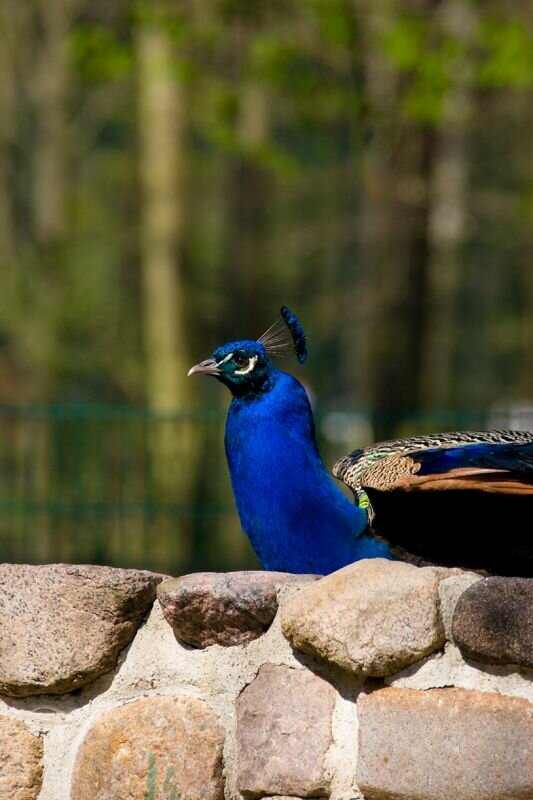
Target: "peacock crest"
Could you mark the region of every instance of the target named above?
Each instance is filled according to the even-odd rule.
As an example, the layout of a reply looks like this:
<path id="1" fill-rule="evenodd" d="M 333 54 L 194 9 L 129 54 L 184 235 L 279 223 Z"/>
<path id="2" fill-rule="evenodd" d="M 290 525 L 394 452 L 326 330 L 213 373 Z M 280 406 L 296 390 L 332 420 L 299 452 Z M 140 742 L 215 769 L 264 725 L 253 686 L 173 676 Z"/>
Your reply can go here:
<path id="1" fill-rule="evenodd" d="M 263 346 L 266 352 L 269 357 L 281 357 L 286 356 L 294 351 L 299 363 L 304 363 L 307 357 L 307 338 L 302 326 L 295 314 L 286 306 L 282 306 L 280 310 L 281 318 L 267 329 L 258 340 Z"/>

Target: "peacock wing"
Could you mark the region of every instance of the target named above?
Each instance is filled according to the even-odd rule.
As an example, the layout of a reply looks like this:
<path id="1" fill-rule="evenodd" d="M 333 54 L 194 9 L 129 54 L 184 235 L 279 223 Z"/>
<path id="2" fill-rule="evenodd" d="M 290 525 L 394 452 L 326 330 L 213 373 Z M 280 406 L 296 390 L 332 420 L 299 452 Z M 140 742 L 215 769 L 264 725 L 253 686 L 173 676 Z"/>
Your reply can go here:
<path id="1" fill-rule="evenodd" d="M 407 455 L 394 455 L 378 461 L 367 469 L 361 477 L 361 485 L 366 492 L 376 490 L 381 492 L 402 491 L 406 492 L 451 491 L 473 491 L 508 494 L 533 494 L 533 443 L 504 444 L 480 443 L 455 447 L 435 448 L 412 452 Z"/>
<path id="2" fill-rule="evenodd" d="M 499 430 L 471 431 L 448 432 L 402 438 L 383 442 L 355 450 L 337 461 L 332 470 L 334 476 L 341 480 L 356 493 L 362 489 L 362 477 L 376 462 L 398 455 L 414 454 L 423 451 L 466 447 L 477 444 L 508 444 L 512 445 L 533 443 L 533 433 L 529 431 Z"/>
<path id="3" fill-rule="evenodd" d="M 449 566 L 459 566 L 510 575 L 533 575 L 533 537 L 531 533 L 533 514 L 533 436 L 527 432 L 481 432 L 486 441 L 461 441 L 460 434 L 447 434 L 448 440 L 440 446 L 409 450 L 411 440 L 398 440 L 395 448 L 389 447 L 389 453 L 367 461 L 361 471 L 361 460 L 365 460 L 365 454 L 359 455 L 358 468 L 351 464 L 351 478 L 359 495 L 367 495 L 369 503 L 369 517 L 374 531 L 388 542 L 395 554 Z"/>

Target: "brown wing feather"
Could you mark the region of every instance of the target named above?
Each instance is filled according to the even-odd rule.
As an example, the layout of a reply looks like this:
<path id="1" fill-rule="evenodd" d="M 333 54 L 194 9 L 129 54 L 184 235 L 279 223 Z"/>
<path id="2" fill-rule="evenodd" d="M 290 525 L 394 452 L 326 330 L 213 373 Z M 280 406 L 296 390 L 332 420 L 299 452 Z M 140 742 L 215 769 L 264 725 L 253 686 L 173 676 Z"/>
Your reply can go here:
<path id="1" fill-rule="evenodd" d="M 420 465 L 408 456 L 393 456 L 378 462 L 364 473 L 362 484 L 364 489 L 376 489 L 382 492 L 397 491 L 435 491 L 468 490 L 509 494 L 533 494 L 533 476 L 518 475 L 510 471 L 477 467 L 460 467 L 441 473 L 417 475 Z"/>
<path id="2" fill-rule="evenodd" d="M 414 475 L 405 476 L 395 481 L 394 485 L 386 487 L 390 490 L 397 490 L 409 492 L 416 491 L 448 491 L 457 490 L 470 491 L 474 490 L 486 493 L 515 494 L 533 494 L 533 479 L 519 478 L 509 471 L 477 468 L 456 468 L 444 474 L 431 474 L 422 476 Z"/>

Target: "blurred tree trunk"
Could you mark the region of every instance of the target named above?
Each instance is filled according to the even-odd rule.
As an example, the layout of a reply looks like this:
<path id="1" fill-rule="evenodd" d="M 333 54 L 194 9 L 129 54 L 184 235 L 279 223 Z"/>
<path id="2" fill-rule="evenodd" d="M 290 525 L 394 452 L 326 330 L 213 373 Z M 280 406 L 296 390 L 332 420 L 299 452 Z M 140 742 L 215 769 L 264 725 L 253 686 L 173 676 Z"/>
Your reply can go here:
<path id="1" fill-rule="evenodd" d="M 533 350 L 532 346 L 533 340 L 533 271 L 531 268 L 522 270 L 523 309 L 521 323 L 521 331 L 522 357 L 520 362 L 521 366 L 517 380 L 517 390 L 522 396 L 531 398 L 533 395 Z M 528 246 L 532 246 L 533 242 Z"/>
<path id="2" fill-rule="evenodd" d="M 397 75 L 376 44 L 381 38 L 391 14 L 391 0 L 378 0 L 371 7 L 359 0 L 352 0 L 354 23 L 358 32 L 358 40 L 352 45 L 352 78 L 354 85 L 356 113 L 354 127 L 360 142 L 361 196 L 357 227 L 359 280 L 355 281 L 348 300 L 351 312 L 355 319 L 345 346 L 347 363 L 344 370 L 358 373 L 353 377 L 352 391 L 366 407 L 375 411 L 377 360 L 381 358 L 382 342 L 381 325 L 376 322 L 382 317 L 387 285 L 388 251 L 392 215 L 390 185 L 390 153 L 392 130 L 385 109 L 394 107 L 397 93 Z"/>
<path id="3" fill-rule="evenodd" d="M 37 65 L 33 77 L 35 83 L 33 95 L 37 116 L 36 138 L 34 156 L 34 186 L 33 191 L 34 221 L 37 240 L 44 245 L 51 245 L 61 242 L 66 230 L 66 130 L 67 98 L 69 77 L 66 55 L 67 35 L 73 10 L 71 0 L 42 0 L 37 7 L 37 22 L 40 36 L 37 57 Z"/>
<path id="4" fill-rule="evenodd" d="M 379 265 L 376 297 L 377 305 L 373 319 L 375 324 L 372 337 L 374 374 L 373 387 L 373 407 L 376 414 L 376 434 L 379 439 L 396 435 L 405 418 L 422 406 L 423 358 L 428 325 L 428 266 L 429 258 L 428 225 L 430 206 L 428 191 L 430 173 L 435 147 L 435 134 L 432 128 L 408 123 L 402 132 L 401 141 L 391 163 L 388 185 L 391 196 L 387 229 L 381 234 L 386 238 L 385 258 Z"/>
<path id="5" fill-rule="evenodd" d="M 151 407 L 161 410 L 173 410 L 187 407 L 190 399 L 189 386 L 185 379 L 189 363 L 186 342 L 184 311 L 186 302 L 180 267 L 183 226 L 184 167 L 183 138 L 183 89 L 177 77 L 172 44 L 163 26 L 144 25 L 139 32 L 137 43 L 139 78 L 139 98 L 138 115 L 140 146 L 139 159 L 142 197 L 141 214 L 141 262 L 143 285 L 143 311 L 148 401 Z"/>
<path id="6" fill-rule="evenodd" d="M 235 37 L 240 82 L 239 89 L 239 106 L 236 127 L 237 153 L 229 158 L 228 167 L 227 216 L 227 242 L 225 256 L 228 278 L 231 288 L 231 305 L 226 313 L 232 321 L 236 311 L 239 315 L 239 323 L 244 336 L 259 336 L 262 331 L 256 331 L 257 317 L 255 298 L 267 292 L 275 279 L 271 267 L 268 245 L 269 213 L 272 191 L 272 177 L 260 161 L 261 152 L 269 140 L 270 128 L 270 110 L 267 89 L 253 77 L 248 76 L 248 52 L 253 32 L 249 27 L 249 23 L 239 19 L 236 24 Z"/>
<path id="7" fill-rule="evenodd" d="M 378 121 L 377 134 L 365 150 L 364 167 L 365 196 L 361 218 L 361 241 L 370 287 L 370 302 L 365 304 L 369 345 L 365 361 L 370 364 L 371 403 L 376 415 L 376 437 L 381 438 L 395 435 L 406 417 L 428 405 L 445 405 L 455 401 L 453 372 L 456 343 L 456 302 L 460 277 L 460 250 L 464 235 L 466 202 L 468 118 L 471 110 L 465 63 L 461 57 L 455 65 L 454 83 L 440 120 L 427 124 L 398 120 L 399 76 L 377 47 L 370 47 L 365 56 L 365 84 L 369 100 L 370 116 Z M 474 19 L 473 9 L 458 0 L 426 0 L 425 7 L 431 14 L 432 24 L 450 40 L 458 41 L 468 53 Z M 371 42 L 376 42 L 390 18 L 393 3 L 383 0 L 363 18 Z M 392 117 L 395 129 L 389 129 L 386 122 Z"/>
<path id="8" fill-rule="evenodd" d="M 438 132 L 431 188 L 432 198 L 429 232 L 430 238 L 431 285 L 431 328 L 426 345 L 425 362 L 425 398 L 428 405 L 443 409 L 450 406 L 457 399 L 454 395 L 454 355 L 457 344 L 457 301 L 460 279 L 460 250 L 463 239 L 465 223 L 466 179 L 466 161 L 465 156 L 466 132 L 462 123 L 446 122 Z M 466 110 L 462 99 L 457 98 L 459 104 Z"/>
<path id="9" fill-rule="evenodd" d="M 520 319 L 520 330 L 518 348 L 520 366 L 518 370 L 516 385 L 516 391 L 519 397 L 529 398 L 530 404 L 533 397 L 533 269 L 529 262 L 529 256 L 533 248 L 533 213 L 529 205 L 529 224 L 525 229 L 525 243 L 524 252 L 527 263 L 523 264 L 520 269 L 520 280 L 522 300 Z M 522 131 L 531 131 L 533 126 L 533 111 L 529 96 L 525 96 L 522 101 Z M 528 177 L 524 194 L 528 193 L 533 182 L 533 170 L 530 159 L 525 173 Z"/>
<path id="10" fill-rule="evenodd" d="M 14 72 L 8 49 L 4 40 L 4 46 L 0 48 L 0 206 L 0 262 L 6 265 L 10 265 L 14 258 L 16 248 L 14 198 L 15 178 L 12 168 L 12 150 L 14 146 L 16 136 L 15 101 L 16 89 Z M 7 22 L 2 18 L 2 29 Z"/>
<path id="11" fill-rule="evenodd" d="M 187 371 L 192 364 L 188 353 L 185 314 L 187 301 L 181 266 L 183 247 L 185 192 L 184 89 L 178 75 L 178 59 L 162 14 L 142 22 L 137 34 L 139 159 L 142 203 L 140 215 L 141 239 L 142 309 L 145 351 L 146 391 L 148 405 L 156 412 L 181 412 L 191 407 L 193 383 L 187 377 Z M 155 421 L 150 441 L 154 479 L 160 499 L 179 497 L 179 503 L 188 506 L 194 472 L 196 422 L 183 418 Z"/>
<path id="12" fill-rule="evenodd" d="M 466 73 L 466 66 L 461 59 L 455 72 L 453 87 L 450 91 L 436 133 L 435 152 L 430 185 L 429 245 L 430 253 L 430 312 L 431 324 L 428 334 L 424 359 L 425 382 L 423 394 L 426 405 L 442 409 L 448 408 L 459 400 L 455 389 L 454 358 L 459 342 L 457 305 L 461 274 L 461 249 L 465 233 L 467 208 L 468 154 L 468 142 L 472 100 Z M 474 19 L 473 9 L 460 0 L 447 0 L 442 7 L 442 25 L 446 34 L 466 47 L 472 35 Z"/>
<path id="13" fill-rule="evenodd" d="M 234 241 L 236 245 L 232 268 L 239 277 L 243 292 L 243 329 L 247 336 L 259 336 L 261 331 L 255 332 L 257 321 L 254 299 L 268 287 L 266 280 L 276 280 L 270 269 L 268 244 L 269 210 L 272 191 L 271 177 L 265 167 L 258 162 L 258 155 L 267 142 L 269 135 L 269 112 L 268 99 L 265 88 L 256 82 L 245 78 L 241 89 L 237 136 L 243 153 L 236 167 L 236 181 L 234 199 Z"/>
<path id="14" fill-rule="evenodd" d="M 361 216 L 361 239 L 362 257 L 369 287 L 365 307 L 368 347 L 363 361 L 370 365 L 365 371 L 368 376 L 370 404 L 375 415 L 375 435 L 379 439 L 395 435 L 403 420 L 421 405 L 423 378 L 423 359 L 428 322 L 428 222 L 430 210 L 428 188 L 435 147 L 435 133 L 430 126 L 405 120 L 399 121 L 393 110 L 399 106 L 399 76 L 381 52 L 378 44 L 391 19 L 392 7 L 390 0 L 381 0 L 362 16 L 366 30 L 363 40 L 369 43 L 364 58 L 364 77 L 369 107 L 368 123 L 372 128 L 372 137 L 364 152 L 363 178 L 365 194 Z M 356 0 L 354 9 L 361 11 L 360 3 Z M 428 5 L 435 6 L 434 0 L 428 0 Z"/>

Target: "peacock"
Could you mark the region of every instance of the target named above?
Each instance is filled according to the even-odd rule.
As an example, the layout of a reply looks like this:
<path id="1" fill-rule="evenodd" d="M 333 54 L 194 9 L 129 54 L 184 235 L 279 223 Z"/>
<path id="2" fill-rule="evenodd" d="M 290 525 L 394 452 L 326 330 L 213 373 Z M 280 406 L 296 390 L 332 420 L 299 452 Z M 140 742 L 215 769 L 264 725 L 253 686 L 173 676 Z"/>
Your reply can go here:
<path id="1" fill-rule="evenodd" d="M 191 368 L 189 374 L 212 375 L 228 387 L 232 395 L 225 430 L 225 447 L 233 491 L 242 526 L 264 568 L 281 572 L 327 574 L 360 559 L 377 557 L 481 570 L 502 575 L 533 576 L 533 538 L 530 531 L 533 517 L 533 432 L 502 430 L 445 433 L 391 440 L 353 451 L 335 464 L 332 473 L 353 491 L 355 504 L 342 492 L 325 467 L 317 448 L 313 417 L 307 394 L 299 381 L 273 364 L 272 358 L 287 355 L 293 348 L 301 364 L 307 357 L 306 335 L 296 316 L 283 305 L 280 319 L 257 340 L 236 340 L 216 348 L 211 357 Z"/>

